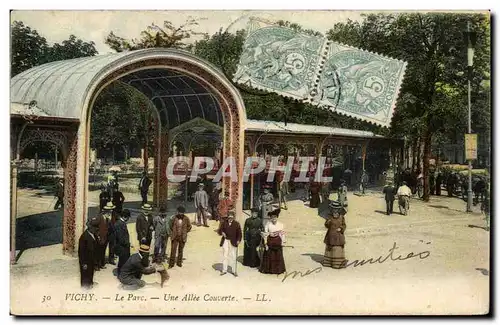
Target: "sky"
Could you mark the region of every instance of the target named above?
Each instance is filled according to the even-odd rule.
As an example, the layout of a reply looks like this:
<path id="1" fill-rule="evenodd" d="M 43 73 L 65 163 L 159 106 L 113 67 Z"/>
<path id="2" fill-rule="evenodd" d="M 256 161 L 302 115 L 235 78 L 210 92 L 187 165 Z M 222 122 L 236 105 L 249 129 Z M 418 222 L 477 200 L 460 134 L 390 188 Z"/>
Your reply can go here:
<path id="1" fill-rule="evenodd" d="M 50 43 L 60 42 L 67 39 L 72 34 L 85 41 L 94 41 L 97 50 L 101 54 L 114 52 L 104 42 L 105 37 L 112 31 L 117 35 L 126 38 L 138 38 L 141 31 L 153 23 L 162 26 L 164 19 L 172 22 L 174 26 L 178 26 L 185 22 L 188 17 L 201 18 L 200 25 L 196 27 L 196 31 L 207 33 L 211 35 L 217 32 L 221 27 L 225 29 L 231 26 L 237 26 L 238 22 L 247 21 L 241 17 L 256 16 L 271 20 L 283 20 L 297 23 L 307 29 L 313 29 L 324 33 L 338 22 L 344 22 L 348 19 L 358 21 L 362 20 L 361 11 L 225 11 L 163 11 L 11 11 L 11 22 L 18 20 L 35 29 Z M 235 21 L 237 25 L 230 25 Z"/>

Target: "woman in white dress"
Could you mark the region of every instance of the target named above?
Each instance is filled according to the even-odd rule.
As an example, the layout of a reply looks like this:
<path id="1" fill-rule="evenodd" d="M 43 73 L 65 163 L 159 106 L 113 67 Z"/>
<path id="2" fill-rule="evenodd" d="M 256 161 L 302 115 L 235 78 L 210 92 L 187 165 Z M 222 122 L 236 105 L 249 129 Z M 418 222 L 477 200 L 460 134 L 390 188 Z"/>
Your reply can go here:
<path id="1" fill-rule="evenodd" d="M 264 232 L 262 234 L 265 244 L 265 249 L 262 260 L 261 266 L 259 270 L 261 273 L 274 274 L 283 274 L 286 270 L 283 254 L 282 245 L 285 241 L 285 236 L 284 227 L 282 223 L 277 220 L 280 212 L 280 208 L 269 213 L 271 220 L 265 227 Z"/>

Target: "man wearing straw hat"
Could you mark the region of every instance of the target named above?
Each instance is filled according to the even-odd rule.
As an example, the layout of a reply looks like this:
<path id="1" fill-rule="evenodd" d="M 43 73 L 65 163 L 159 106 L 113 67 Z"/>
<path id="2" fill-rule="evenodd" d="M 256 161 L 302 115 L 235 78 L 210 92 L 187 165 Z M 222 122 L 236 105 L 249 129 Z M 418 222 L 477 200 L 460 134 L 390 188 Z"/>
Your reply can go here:
<path id="1" fill-rule="evenodd" d="M 115 207 L 112 202 L 108 202 L 101 213 L 97 216 L 98 222 L 98 238 L 97 257 L 96 262 L 97 260 L 97 266 L 96 270 L 104 269 L 106 268 L 105 264 L 105 254 L 106 248 L 109 243 L 109 237 L 110 231 L 109 226 L 110 228 L 112 212 Z M 110 249 L 110 257 L 112 253 Z"/>
<path id="2" fill-rule="evenodd" d="M 154 265 L 150 266 L 149 263 L 149 255 L 150 247 L 146 245 L 142 244 L 139 248 L 138 252 L 130 256 L 126 263 L 122 266 L 121 270 L 118 276 L 119 281 L 122 283 L 124 289 L 131 290 L 136 290 L 145 286 L 145 281 L 141 280 L 143 274 L 151 274 L 157 271 L 157 269 Z"/>
<path id="3" fill-rule="evenodd" d="M 208 196 L 205 190 L 204 189 L 204 184 L 200 182 L 198 185 L 198 192 L 197 190 L 194 196 L 194 204 L 196 209 L 197 225 L 197 226 L 201 226 L 201 220 L 203 216 L 203 225 L 208 228 L 207 220 L 208 200 Z"/>
<path id="4" fill-rule="evenodd" d="M 151 212 L 153 207 L 147 203 L 141 206 L 142 212 L 138 216 L 136 222 L 136 227 L 137 237 L 140 244 L 145 244 L 148 246 L 150 246 L 152 239 L 152 234 L 154 229 L 153 224 L 153 218 Z"/>
<path id="5" fill-rule="evenodd" d="M 238 276 L 236 268 L 237 264 L 238 245 L 240 244 L 242 237 L 242 232 L 240 224 L 235 220 L 235 215 L 234 211 L 229 211 L 228 214 L 227 219 L 223 221 L 221 227 L 219 227 L 218 234 L 222 236 L 223 240 L 222 239 L 221 244 L 223 251 L 223 267 L 220 275 L 225 275 L 227 272 L 228 264 L 231 264 L 232 274 L 236 277 Z"/>
<path id="6" fill-rule="evenodd" d="M 186 209 L 182 206 L 177 207 L 177 213 L 169 223 L 170 224 L 171 242 L 171 251 L 169 261 L 169 268 L 173 268 L 177 257 L 177 266 L 182 268 L 183 254 L 183 250 L 185 245 L 187 241 L 187 233 L 191 231 L 192 227 L 189 218 L 184 214 Z"/>

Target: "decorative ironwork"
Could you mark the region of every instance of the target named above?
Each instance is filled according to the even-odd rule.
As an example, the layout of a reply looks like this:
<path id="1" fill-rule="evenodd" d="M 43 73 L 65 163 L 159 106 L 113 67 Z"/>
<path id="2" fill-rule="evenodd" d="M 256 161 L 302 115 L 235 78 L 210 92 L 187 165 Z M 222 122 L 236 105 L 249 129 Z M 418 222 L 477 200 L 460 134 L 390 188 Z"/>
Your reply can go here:
<path id="1" fill-rule="evenodd" d="M 68 146 L 67 132 L 46 129 L 34 128 L 27 128 L 24 132 L 21 139 L 19 150 L 19 155 L 23 152 L 29 144 L 37 142 L 48 142 L 56 145 L 65 153 L 66 153 Z"/>
<path id="2" fill-rule="evenodd" d="M 65 253 L 71 254 L 75 253 L 76 233 L 76 184 L 77 164 L 78 166 L 77 158 L 78 140 L 76 131 L 75 131 L 65 160 L 64 179 L 64 206 L 63 229 L 63 249 Z M 85 221 L 83 227 L 85 227 Z"/>

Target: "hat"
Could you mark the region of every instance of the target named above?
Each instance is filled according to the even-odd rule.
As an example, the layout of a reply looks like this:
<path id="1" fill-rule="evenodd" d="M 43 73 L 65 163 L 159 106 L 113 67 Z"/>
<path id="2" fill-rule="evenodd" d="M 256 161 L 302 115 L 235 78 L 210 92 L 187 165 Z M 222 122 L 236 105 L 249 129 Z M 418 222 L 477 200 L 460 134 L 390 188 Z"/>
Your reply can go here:
<path id="1" fill-rule="evenodd" d="M 268 215 L 270 217 L 279 217 L 279 216 L 281 209 L 279 208 L 274 210 L 269 212 Z"/>
<path id="2" fill-rule="evenodd" d="M 149 253 L 150 251 L 150 247 L 148 245 L 142 244 L 141 244 L 139 248 L 139 252 L 144 253 Z"/>
<path id="3" fill-rule="evenodd" d="M 185 213 L 185 211 L 186 211 L 184 206 L 178 206 L 177 208 L 177 212 L 181 213 Z"/>
<path id="4" fill-rule="evenodd" d="M 203 183 L 199 183 L 198 185 L 199 189 L 200 187 L 204 187 L 204 184 Z"/>
<path id="5" fill-rule="evenodd" d="M 339 210 L 343 209 L 345 212 L 346 210 L 345 208 L 340 202 L 336 201 L 331 201 L 329 204 L 329 208 L 335 210 Z"/>
<path id="6" fill-rule="evenodd" d="M 228 219 L 231 215 L 231 217 L 235 218 L 235 212 L 233 211 L 229 211 L 227 215 Z"/>
<path id="7" fill-rule="evenodd" d="M 147 203 L 146 203 L 142 205 L 141 208 L 142 210 L 151 211 L 153 210 L 151 209 L 153 209 L 151 205 Z"/>
<path id="8" fill-rule="evenodd" d="M 107 201 L 106 207 L 105 205 L 103 209 L 106 210 L 111 210 L 115 209 L 115 207 L 111 201 L 109 201 L 108 203 Z"/>
<path id="9" fill-rule="evenodd" d="M 255 213 L 253 212 L 259 213 L 260 212 L 259 208 L 255 207 L 254 206 L 251 210 L 251 213 Z"/>
<path id="10" fill-rule="evenodd" d="M 162 206 L 159 210 L 159 213 L 162 214 L 166 214 L 166 209 L 163 207 Z"/>
<path id="11" fill-rule="evenodd" d="M 265 189 L 269 189 L 272 187 L 268 184 L 264 184 L 263 187 Z"/>
<path id="12" fill-rule="evenodd" d="M 95 227 L 99 226 L 99 220 L 98 218 L 94 216 L 95 217 L 92 217 L 89 221 L 90 226 Z"/>

